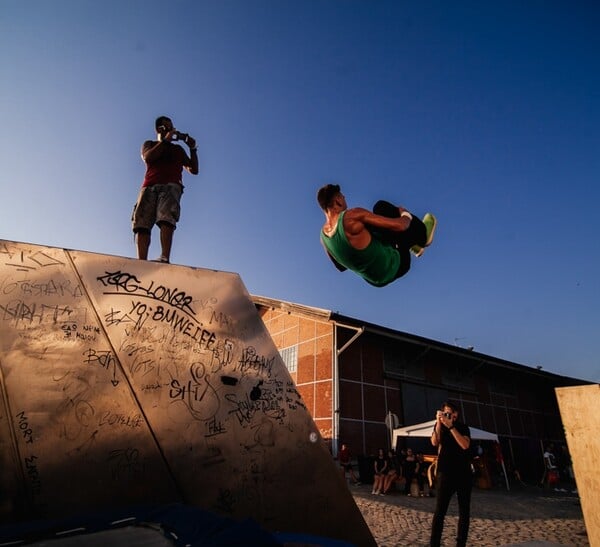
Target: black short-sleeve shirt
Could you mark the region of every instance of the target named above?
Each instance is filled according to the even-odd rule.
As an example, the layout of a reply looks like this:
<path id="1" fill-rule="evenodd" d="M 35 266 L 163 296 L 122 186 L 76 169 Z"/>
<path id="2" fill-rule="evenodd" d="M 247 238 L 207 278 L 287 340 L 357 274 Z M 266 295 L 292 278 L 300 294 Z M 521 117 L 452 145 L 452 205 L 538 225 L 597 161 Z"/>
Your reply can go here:
<path id="1" fill-rule="evenodd" d="M 437 469 L 438 472 L 459 472 L 470 473 L 470 450 L 461 448 L 455 439 L 449 428 L 442 426 L 441 437 L 441 447 L 438 458 Z M 462 422 L 456 421 L 453 425 L 461 435 L 470 437 L 470 430 L 468 426 Z"/>

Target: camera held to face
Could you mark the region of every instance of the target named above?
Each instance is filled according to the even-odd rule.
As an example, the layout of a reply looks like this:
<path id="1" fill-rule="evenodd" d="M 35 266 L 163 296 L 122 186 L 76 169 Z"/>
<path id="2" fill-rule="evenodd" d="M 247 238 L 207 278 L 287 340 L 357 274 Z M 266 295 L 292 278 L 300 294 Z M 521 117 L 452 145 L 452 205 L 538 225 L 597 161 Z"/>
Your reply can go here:
<path id="1" fill-rule="evenodd" d="M 442 412 L 442 415 L 448 419 L 451 420 L 452 418 L 452 413 L 447 411 L 446 412 Z"/>
<path id="2" fill-rule="evenodd" d="M 171 137 L 172 141 L 176 141 L 180 140 L 186 142 L 188 137 L 188 135 L 184 133 L 177 131 L 175 131 Z"/>

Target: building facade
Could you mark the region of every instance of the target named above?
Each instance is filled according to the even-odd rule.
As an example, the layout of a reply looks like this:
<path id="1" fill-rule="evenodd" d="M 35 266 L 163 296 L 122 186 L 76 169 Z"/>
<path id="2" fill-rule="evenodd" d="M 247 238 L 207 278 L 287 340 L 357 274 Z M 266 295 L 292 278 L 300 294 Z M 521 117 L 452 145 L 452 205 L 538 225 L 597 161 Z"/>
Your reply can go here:
<path id="1" fill-rule="evenodd" d="M 390 448 L 390 427 L 409 425 L 433 419 L 442 402 L 449 399 L 458 404 L 462 420 L 471 426 L 493 432 L 499 436 L 505 461 L 510 472 L 518 469 L 521 479 L 536 485 L 543 474 L 543 449 L 551 442 L 556 448 L 566 445 L 554 388 L 589 383 L 496 358 L 473 351 L 368 323 L 326 310 L 253 295 L 253 300 L 314 420 L 335 456 L 341 442 L 348 443 L 356 455 L 371 455 L 379 448 Z"/>

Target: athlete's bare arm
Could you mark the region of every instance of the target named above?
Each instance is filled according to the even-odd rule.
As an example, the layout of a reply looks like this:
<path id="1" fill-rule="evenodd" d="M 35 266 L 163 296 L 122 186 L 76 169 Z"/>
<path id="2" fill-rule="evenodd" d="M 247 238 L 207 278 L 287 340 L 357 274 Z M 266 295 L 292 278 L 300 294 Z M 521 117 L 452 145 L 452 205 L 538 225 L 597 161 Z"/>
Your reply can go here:
<path id="1" fill-rule="evenodd" d="M 349 241 L 355 249 L 363 249 L 367 247 L 371 240 L 371 235 L 367 228 L 368 226 L 400 232 L 406 230 L 410 223 L 410 217 L 404 216 L 400 216 L 396 218 L 390 218 L 377 215 L 366 209 L 362 208 L 353 208 L 347 210 L 344 218 L 344 229 Z"/>

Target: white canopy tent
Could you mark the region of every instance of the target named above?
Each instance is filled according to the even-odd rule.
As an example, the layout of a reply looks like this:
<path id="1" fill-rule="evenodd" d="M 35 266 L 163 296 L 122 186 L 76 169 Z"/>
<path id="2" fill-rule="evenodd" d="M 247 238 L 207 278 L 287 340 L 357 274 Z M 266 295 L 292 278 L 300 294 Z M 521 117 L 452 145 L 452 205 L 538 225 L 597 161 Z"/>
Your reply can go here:
<path id="1" fill-rule="evenodd" d="M 394 428 L 392 431 L 392 447 L 395 447 L 397 443 L 398 437 L 413 437 L 428 438 L 431 436 L 436 420 L 429 421 L 399 428 Z M 486 440 L 499 442 L 498 435 L 490 432 L 472 427 L 469 426 L 472 441 L 473 440 Z M 501 464 L 505 479 L 507 490 L 511 490 L 509 484 L 503 459 L 502 458 Z"/>

